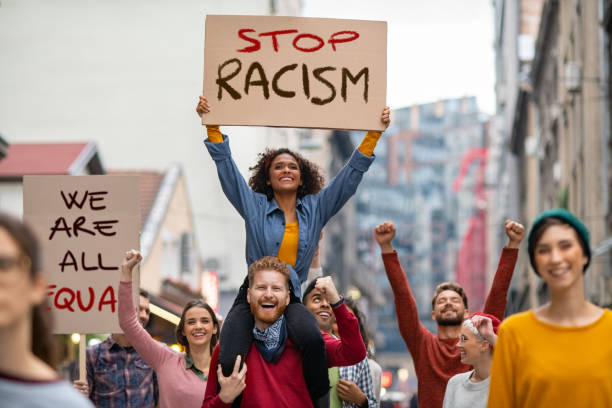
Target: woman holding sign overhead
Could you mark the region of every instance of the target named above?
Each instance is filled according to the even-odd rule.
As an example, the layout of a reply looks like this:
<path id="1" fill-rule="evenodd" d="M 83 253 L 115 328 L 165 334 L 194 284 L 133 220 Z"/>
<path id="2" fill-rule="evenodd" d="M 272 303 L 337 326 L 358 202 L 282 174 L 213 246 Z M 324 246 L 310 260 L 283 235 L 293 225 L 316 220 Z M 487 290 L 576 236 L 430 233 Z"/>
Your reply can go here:
<path id="1" fill-rule="evenodd" d="M 300 302 L 301 283 L 305 281 L 317 246 L 322 228 L 333 215 L 337 213 L 356 190 L 364 174 L 374 159 L 373 151 L 382 132 L 367 132 L 361 144 L 335 178 L 325 187 L 318 166 L 289 149 L 267 149 L 259 155 L 258 161 L 251 169 L 252 175 L 248 183 L 244 180 L 232 158 L 227 136 L 222 135 L 218 126 L 207 126 L 206 146 L 217 167 L 218 175 L 225 195 L 246 222 L 246 258 L 248 264 L 266 255 L 277 256 L 291 267 L 292 302 L 286 310 L 286 314 L 289 337 L 303 350 L 303 369 L 311 397 L 316 406 L 328 399 L 329 385 L 323 340 L 313 316 Z M 246 298 L 248 283 L 246 278 L 232 307 L 226 318 L 220 344 L 220 360 L 225 376 L 232 372 L 236 355 L 245 356 L 252 340 L 253 320 Z M 196 110 L 201 117 L 211 109 L 206 98 L 200 97 Z M 381 121 L 387 127 L 390 122 L 390 109 L 386 107 L 382 110 Z"/>
<path id="2" fill-rule="evenodd" d="M 32 231 L 20 221 L 0 213 L 0 405 L 4 407 L 58 407 L 81 408 L 92 407 L 91 403 L 67 382 L 60 380 L 58 374 L 52 367 L 55 363 L 53 339 L 44 305 L 47 289 L 47 282 L 41 275 L 40 255 L 37 241 Z"/>
<path id="3" fill-rule="evenodd" d="M 180 354 L 155 341 L 138 322 L 132 295 L 132 271 L 142 258 L 138 251 L 131 250 L 126 253 L 121 268 L 121 280 L 119 290 L 119 323 L 126 336 L 141 357 L 155 370 L 158 379 L 160 404 L 161 408 L 188 407 L 200 408 L 203 402 L 211 356 L 219 335 L 219 326 L 215 313 L 209 305 L 198 299 L 190 301 L 184 307 L 176 333 L 177 342 L 185 347 L 186 353 Z"/>

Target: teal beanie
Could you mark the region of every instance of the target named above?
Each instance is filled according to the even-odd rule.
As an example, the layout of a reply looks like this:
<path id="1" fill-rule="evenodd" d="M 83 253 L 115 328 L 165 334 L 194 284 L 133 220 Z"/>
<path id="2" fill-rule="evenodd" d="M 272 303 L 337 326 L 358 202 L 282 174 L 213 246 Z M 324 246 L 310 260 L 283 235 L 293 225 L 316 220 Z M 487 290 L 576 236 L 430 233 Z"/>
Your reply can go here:
<path id="1" fill-rule="evenodd" d="M 528 235 L 528 251 L 531 265 L 536 273 L 538 273 L 536 268 L 534 254 L 535 250 L 534 233 L 545 219 L 550 218 L 556 218 L 570 225 L 575 230 L 587 257 L 587 262 L 584 268 L 584 272 L 588 268 L 591 258 L 591 252 L 589 244 L 589 231 L 579 219 L 572 213 L 565 209 L 557 208 L 542 212 L 542 213 L 537 216 L 533 223 Z"/>

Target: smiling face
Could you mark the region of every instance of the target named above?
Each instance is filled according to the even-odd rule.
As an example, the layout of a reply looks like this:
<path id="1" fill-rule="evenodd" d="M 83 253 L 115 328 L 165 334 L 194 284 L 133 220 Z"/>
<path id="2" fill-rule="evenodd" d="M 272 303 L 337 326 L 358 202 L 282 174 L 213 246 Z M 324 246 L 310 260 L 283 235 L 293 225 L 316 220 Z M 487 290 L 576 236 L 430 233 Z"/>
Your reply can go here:
<path id="1" fill-rule="evenodd" d="M 483 353 L 488 352 L 489 347 L 487 342 L 477 337 L 468 327 L 462 326 L 457 346 L 460 352 L 461 360 L 462 364 L 472 365 L 480 359 Z"/>
<path id="2" fill-rule="evenodd" d="M 301 174 L 298 162 L 291 154 L 285 153 L 281 153 L 274 158 L 271 163 L 269 168 L 267 184 L 270 185 L 274 192 L 297 192 L 298 188 L 302 185 Z"/>
<path id="3" fill-rule="evenodd" d="M 307 296 L 304 303 L 307 308 L 315 317 L 321 330 L 328 333 L 331 333 L 335 321 L 335 317 L 329 304 L 320 289 L 315 287 Z"/>
<path id="4" fill-rule="evenodd" d="M 150 303 L 148 298 L 144 296 L 140 295 L 140 301 L 138 311 L 138 319 L 140 323 L 143 327 L 146 327 L 150 317 Z"/>
<path id="5" fill-rule="evenodd" d="M 0 330 L 12 329 L 18 324 L 31 324 L 28 319 L 32 308 L 41 303 L 44 299 L 46 289 L 44 279 L 39 276 L 32 277 L 29 259 L 23 255 L 17 243 L 5 228 L 0 228 Z"/>
<path id="6" fill-rule="evenodd" d="M 210 344 L 211 338 L 218 330 L 213 321 L 212 317 L 207 309 L 195 306 L 186 311 L 184 325 L 182 333 L 186 338 L 189 345 L 190 350 L 199 347 Z"/>
<path id="7" fill-rule="evenodd" d="M 434 308 L 432 312 L 432 318 L 436 321 L 438 325 L 445 326 L 456 326 L 461 324 L 468 316 L 468 312 L 464 305 L 462 297 L 456 292 L 452 290 L 444 290 L 438 294 L 434 301 Z"/>
<path id="8" fill-rule="evenodd" d="M 575 230 L 570 226 L 566 224 L 552 225 L 544 231 L 535 245 L 534 258 L 535 256 L 535 263 L 538 273 L 547 284 L 550 292 L 563 291 L 572 288 L 578 288 L 582 291 L 583 279 L 583 270 L 588 260 L 581 246 Z"/>
<path id="9" fill-rule="evenodd" d="M 280 272 L 273 270 L 262 269 L 254 272 L 252 281 L 247 292 L 247 299 L 250 305 L 251 311 L 254 317 L 256 327 L 262 331 L 277 321 L 284 312 L 286 307 L 289 303 L 290 299 L 288 284 L 288 278 Z"/>

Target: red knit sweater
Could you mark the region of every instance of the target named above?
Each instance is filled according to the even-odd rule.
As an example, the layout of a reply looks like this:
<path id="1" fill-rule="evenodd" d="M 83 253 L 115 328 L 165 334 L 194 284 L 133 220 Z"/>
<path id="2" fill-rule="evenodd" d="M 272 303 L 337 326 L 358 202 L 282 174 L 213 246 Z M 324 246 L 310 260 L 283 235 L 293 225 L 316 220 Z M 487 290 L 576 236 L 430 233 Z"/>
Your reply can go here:
<path id="1" fill-rule="evenodd" d="M 246 378 L 246 387 L 243 392 L 241 407 L 282 407 L 309 408 L 313 407 L 302 373 L 302 354 L 291 340 L 287 339 L 285 348 L 278 362 L 274 364 L 265 361 L 253 342 L 246 358 L 247 371 Z M 366 350 L 359 331 L 359 325 L 357 320 L 343 304 L 333 309 L 338 325 L 341 341 L 323 333 L 329 367 L 355 365 L 366 357 Z M 232 404 L 225 404 L 217 395 L 217 369 L 219 348 L 217 344 L 211 358 L 208 380 L 202 408 L 227 408 Z"/>
<path id="2" fill-rule="evenodd" d="M 417 307 L 406 276 L 398 260 L 397 252 L 382 254 L 384 266 L 394 294 L 400 332 L 412 356 L 418 381 L 418 408 L 441 408 L 447 383 L 450 378 L 456 374 L 469 371 L 471 367 L 461 363 L 457 343 L 458 339 L 441 339 L 427 330 L 419 321 Z M 504 248 L 502 252 L 498 266 L 491 289 L 485 303 L 484 312 L 493 315 L 502 320 L 505 312 L 507 291 L 509 287 L 517 257 L 518 249 Z"/>

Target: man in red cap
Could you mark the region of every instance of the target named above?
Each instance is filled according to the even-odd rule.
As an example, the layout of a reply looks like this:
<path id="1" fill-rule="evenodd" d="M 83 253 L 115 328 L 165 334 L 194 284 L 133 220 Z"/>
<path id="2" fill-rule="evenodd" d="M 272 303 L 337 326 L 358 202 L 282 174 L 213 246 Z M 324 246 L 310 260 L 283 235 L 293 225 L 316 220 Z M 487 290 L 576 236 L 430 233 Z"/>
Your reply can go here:
<path id="1" fill-rule="evenodd" d="M 460 351 L 462 364 L 474 366 L 473 370 L 455 375 L 448 381 L 443 402 L 443 408 L 486 408 L 488 399 L 493 348 L 496 342 L 498 329 L 500 322 L 495 316 L 483 313 L 475 313 L 463 322 L 457 346 Z"/>

